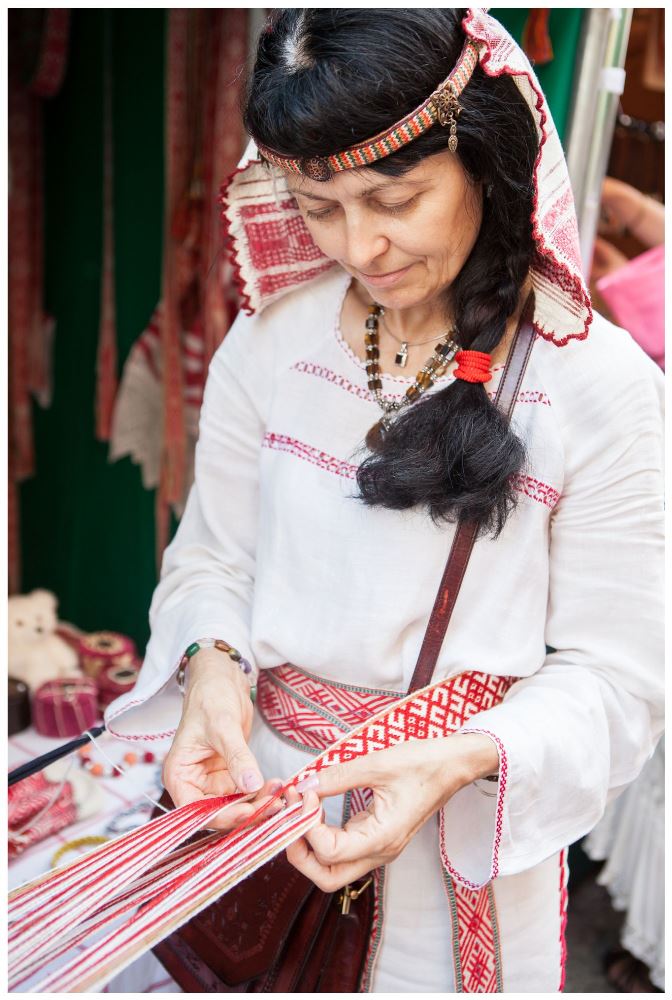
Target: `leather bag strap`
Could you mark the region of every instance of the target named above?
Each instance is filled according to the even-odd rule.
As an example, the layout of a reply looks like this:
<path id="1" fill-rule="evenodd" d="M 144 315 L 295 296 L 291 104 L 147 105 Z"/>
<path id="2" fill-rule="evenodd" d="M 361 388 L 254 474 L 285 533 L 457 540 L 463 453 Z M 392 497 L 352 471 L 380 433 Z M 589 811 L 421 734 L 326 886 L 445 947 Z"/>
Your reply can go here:
<path id="1" fill-rule="evenodd" d="M 408 691 L 409 694 L 430 684 L 438 657 L 473 547 L 479 527 L 479 521 L 461 522 L 457 528 Z M 535 333 L 532 322 L 534 311 L 534 294 L 531 290 L 524 305 L 514 339 L 510 349 L 494 403 L 509 422 L 535 338 Z"/>

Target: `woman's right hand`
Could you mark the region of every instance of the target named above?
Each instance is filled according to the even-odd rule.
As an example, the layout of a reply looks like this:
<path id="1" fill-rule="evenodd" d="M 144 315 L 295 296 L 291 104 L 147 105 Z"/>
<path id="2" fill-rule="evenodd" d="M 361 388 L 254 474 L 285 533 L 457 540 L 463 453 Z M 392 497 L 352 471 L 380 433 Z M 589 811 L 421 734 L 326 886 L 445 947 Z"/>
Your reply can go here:
<path id="1" fill-rule="evenodd" d="M 232 794 L 236 792 L 257 793 L 253 802 L 238 804 L 208 823 L 209 827 L 225 830 L 237 824 L 257 810 L 265 798 L 273 794 L 283 784 L 279 779 L 264 782 L 260 769 L 247 744 L 253 718 L 249 681 L 238 666 L 216 649 L 201 649 L 190 659 L 187 669 L 187 686 L 181 720 L 163 767 L 163 783 L 177 807 L 208 797 Z"/>

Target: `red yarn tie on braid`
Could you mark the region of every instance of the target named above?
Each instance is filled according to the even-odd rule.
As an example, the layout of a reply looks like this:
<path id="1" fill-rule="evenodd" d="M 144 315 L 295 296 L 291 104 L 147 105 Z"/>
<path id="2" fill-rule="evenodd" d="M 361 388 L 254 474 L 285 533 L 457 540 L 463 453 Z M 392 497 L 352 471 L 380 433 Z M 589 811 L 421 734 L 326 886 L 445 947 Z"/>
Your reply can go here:
<path id="1" fill-rule="evenodd" d="M 454 371 L 455 378 L 459 378 L 469 382 L 477 382 L 484 383 L 490 380 L 492 376 L 490 369 L 491 359 L 491 355 L 488 353 L 476 351 L 465 350 L 457 352 L 455 356 L 458 366 Z"/>

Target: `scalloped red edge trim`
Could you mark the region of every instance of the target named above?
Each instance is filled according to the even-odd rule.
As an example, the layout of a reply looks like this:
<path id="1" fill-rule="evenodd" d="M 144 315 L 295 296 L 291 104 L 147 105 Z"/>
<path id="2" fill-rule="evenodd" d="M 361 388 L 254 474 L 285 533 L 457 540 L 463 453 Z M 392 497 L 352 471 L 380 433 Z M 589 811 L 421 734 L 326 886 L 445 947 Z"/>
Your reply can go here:
<path id="1" fill-rule="evenodd" d="M 262 160 L 251 160 L 242 166 L 237 166 L 228 176 L 220 188 L 220 193 L 217 200 L 220 207 L 220 216 L 223 227 L 225 243 L 225 251 L 233 270 L 233 279 L 240 296 L 240 307 L 249 315 L 254 315 L 255 311 L 251 304 L 250 295 L 247 288 L 238 259 L 239 255 L 237 241 L 231 230 L 231 223 L 227 215 L 227 210 L 229 206 L 228 191 L 234 179 L 238 174 L 246 171 L 252 163 L 260 163 Z"/>
<path id="2" fill-rule="evenodd" d="M 495 820 L 495 833 L 493 844 L 490 875 L 485 883 L 479 884 L 466 879 L 456 870 L 448 859 L 444 841 L 445 821 L 443 808 L 439 813 L 440 839 L 440 851 L 442 862 L 447 872 L 461 884 L 472 890 L 479 890 L 499 876 L 499 849 L 502 831 L 504 802 L 508 776 L 508 761 L 506 751 L 501 739 L 489 730 L 481 728 L 466 728 L 459 731 L 465 733 L 481 733 L 490 737 L 497 745 L 500 762 L 498 790 Z"/>
<path id="3" fill-rule="evenodd" d="M 542 243 L 537 217 L 538 202 L 537 197 L 537 176 L 543 147 L 549 135 L 544 127 L 548 117 L 543 109 L 544 95 L 537 87 L 529 73 L 514 72 L 513 67 L 505 66 L 497 72 L 489 71 L 481 60 L 480 64 L 486 76 L 497 77 L 508 71 L 511 76 L 526 76 L 529 84 L 536 96 L 536 109 L 540 115 L 539 125 L 542 135 L 538 153 L 534 168 L 535 190 L 532 219 L 533 227 L 533 236 L 538 252 L 549 259 L 555 268 L 559 270 L 568 278 L 578 295 L 574 296 L 576 300 L 582 302 L 589 312 L 582 332 L 568 335 L 558 340 L 552 333 L 546 332 L 538 323 L 533 323 L 534 329 L 541 337 L 559 347 L 564 346 L 572 339 L 585 340 L 593 319 L 592 303 L 584 288 L 582 281 L 570 272 L 567 267 L 558 260 L 553 251 Z M 476 15 L 470 11 L 462 21 L 462 28 L 469 37 L 483 45 L 490 56 L 492 52 L 486 41 L 471 34 L 470 23 Z"/>

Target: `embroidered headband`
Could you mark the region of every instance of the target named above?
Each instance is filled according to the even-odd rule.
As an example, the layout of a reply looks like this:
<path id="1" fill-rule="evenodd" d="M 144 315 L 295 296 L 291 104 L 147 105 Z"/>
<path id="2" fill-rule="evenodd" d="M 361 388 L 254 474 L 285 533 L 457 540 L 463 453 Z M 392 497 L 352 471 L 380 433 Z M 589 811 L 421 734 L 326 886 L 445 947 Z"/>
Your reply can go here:
<path id="1" fill-rule="evenodd" d="M 448 148 L 454 153 L 457 148 L 456 124 L 461 108 L 457 100 L 469 81 L 479 60 L 479 47 L 473 40 L 467 39 L 457 62 L 449 75 L 422 104 L 409 114 L 372 138 L 362 143 L 325 157 L 293 158 L 276 152 L 268 147 L 258 144 L 258 151 L 265 160 L 287 172 L 301 174 L 315 181 L 327 181 L 336 173 L 348 169 L 365 167 L 395 152 L 400 148 L 416 139 L 438 123 L 449 128 Z"/>

